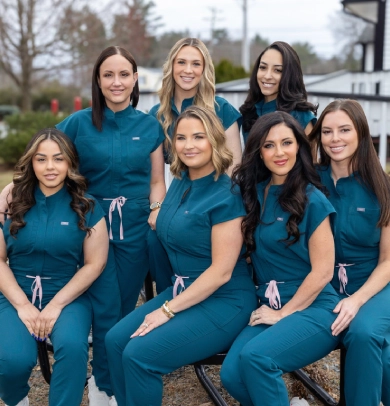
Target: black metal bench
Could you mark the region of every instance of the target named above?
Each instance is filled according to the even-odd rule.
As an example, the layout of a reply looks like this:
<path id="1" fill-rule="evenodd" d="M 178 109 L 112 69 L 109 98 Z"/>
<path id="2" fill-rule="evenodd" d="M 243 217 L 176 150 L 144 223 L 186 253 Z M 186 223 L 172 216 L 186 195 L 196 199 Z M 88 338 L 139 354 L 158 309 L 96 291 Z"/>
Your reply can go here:
<path id="1" fill-rule="evenodd" d="M 344 387 L 344 383 L 345 359 L 346 351 L 344 347 L 340 347 L 340 400 L 338 402 L 323 388 L 304 371 L 305 370 L 300 369 L 292 372 L 322 403 L 328 406 L 345 406 Z M 227 353 L 220 353 L 200 361 L 194 363 L 193 365 L 197 376 L 200 382 L 212 401 L 217 406 L 227 406 L 227 404 L 205 371 L 205 366 L 210 365 L 222 365 Z"/>

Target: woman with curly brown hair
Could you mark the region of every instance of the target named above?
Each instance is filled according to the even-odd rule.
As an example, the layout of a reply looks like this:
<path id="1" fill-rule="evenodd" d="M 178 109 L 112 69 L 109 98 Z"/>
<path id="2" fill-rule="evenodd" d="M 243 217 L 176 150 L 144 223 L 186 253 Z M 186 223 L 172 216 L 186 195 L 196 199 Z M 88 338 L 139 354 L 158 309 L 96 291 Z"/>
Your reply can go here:
<path id="1" fill-rule="evenodd" d="M 61 131 L 54 129 L 45 129 L 38 132 L 29 143 L 24 154 L 16 166 L 9 215 L 0 234 L 0 325 L 4 327 L 0 336 L 0 398 L 8 405 L 28 406 L 29 402 L 27 395 L 29 391 L 28 380 L 37 358 L 37 341 L 43 341 L 50 337 L 54 348 L 54 363 L 48 402 L 50 406 L 78 406 L 82 400 L 88 361 L 88 336 L 92 320 L 92 310 L 90 302 L 85 292 L 101 273 L 106 263 L 108 248 L 108 237 L 103 211 L 97 202 L 86 193 L 87 186 L 85 178 L 78 173 L 78 157 L 72 142 Z"/>

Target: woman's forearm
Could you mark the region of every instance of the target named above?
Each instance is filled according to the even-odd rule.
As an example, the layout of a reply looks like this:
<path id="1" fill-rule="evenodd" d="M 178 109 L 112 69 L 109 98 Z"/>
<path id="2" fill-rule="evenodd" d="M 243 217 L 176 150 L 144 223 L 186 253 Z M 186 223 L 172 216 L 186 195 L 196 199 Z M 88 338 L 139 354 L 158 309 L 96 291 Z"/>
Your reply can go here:
<path id="1" fill-rule="evenodd" d="M 18 284 L 12 271 L 5 262 L 4 260 L 0 260 L 0 290 L 16 310 L 25 305 L 30 303 L 26 295 Z"/>

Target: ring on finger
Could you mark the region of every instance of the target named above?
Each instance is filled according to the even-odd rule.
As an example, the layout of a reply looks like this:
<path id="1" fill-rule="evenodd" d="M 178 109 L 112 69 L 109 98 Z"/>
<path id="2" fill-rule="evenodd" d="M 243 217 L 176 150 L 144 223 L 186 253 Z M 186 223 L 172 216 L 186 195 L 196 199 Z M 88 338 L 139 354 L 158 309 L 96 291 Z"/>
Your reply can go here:
<path id="1" fill-rule="evenodd" d="M 149 323 L 144 322 L 143 324 L 142 322 L 142 326 L 146 327 L 147 329 L 149 325 L 147 324 Z"/>

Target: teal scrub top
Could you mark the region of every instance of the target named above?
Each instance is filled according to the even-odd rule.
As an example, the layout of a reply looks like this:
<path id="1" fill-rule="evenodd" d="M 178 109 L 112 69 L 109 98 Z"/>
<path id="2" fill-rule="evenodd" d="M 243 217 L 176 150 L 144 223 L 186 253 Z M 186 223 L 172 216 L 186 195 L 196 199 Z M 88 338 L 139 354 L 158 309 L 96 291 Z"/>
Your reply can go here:
<path id="1" fill-rule="evenodd" d="M 76 274 L 82 258 L 83 243 L 87 233 L 78 227 L 79 217 L 70 205 L 72 199 L 65 186 L 53 195 L 46 197 L 37 185 L 35 192 L 36 204 L 27 211 L 24 216 L 26 226 L 18 230 L 15 238 L 9 234 L 10 218 L 5 222 L 3 230 L 9 261 L 9 265 L 17 281 L 27 296 L 31 298 L 31 286 L 34 280 L 26 276 L 42 277 L 43 297 L 42 304 L 46 303 Z M 85 225 L 93 228 L 104 216 L 104 211 L 95 199 L 94 209 L 87 212 Z M 89 194 L 85 197 L 93 198 Z"/>
<path id="2" fill-rule="evenodd" d="M 159 213 L 157 220 L 157 234 L 167 252 L 175 275 L 186 277 L 184 281 L 186 288 L 212 264 L 212 258 L 211 231 L 213 226 L 245 215 L 245 211 L 240 194 L 231 192 L 231 179 L 223 173 L 215 182 L 214 173 L 196 180 L 190 180 L 187 174 L 183 172 L 181 180 L 175 178 L 170 186 Z M 253 289 L 253 283 L 251 279 L 246 261 L 240 256 L 234 269 L 231 280 L 216 292 L 242 288 Z"/>
<path id="3" fill-rule="evenodd" d="M 148 199 L 150 192 L 151 166 L 150 155 L 165 139 L 160 123 L 156 119 L 128 105 L 127 108 L 116 113 L 105 107 L 102 131 L 98 131 L 92 123 L 92 109 L 88 108 L 77 112 L 68 117 L 55 127 L 64 132 L 74 143 L 78 152 L 80 160 L 80 173 L 88 179 L 89 185 L 88 191 L 97 199 L 124 197 L 128 199 Z"/>
<path id="4" fill-rule="evenodd" d="M 305 278 L 311 271 L 311 266 L 309 252 L 309 238 L 326 217 L 336 212 L 323 193 L 310 184 L 307 188 L 307 196 L 308 200 L 302 221 L 298 226 L 301 235 L 299 241 L 289 246 L 282 240 L 287 238 L 286 224 L 290 214 L 282 209 L 278 201 L 278 197 L 283 185 L 271 185 L 269 189 L 267 199 L 264 207 L 264 191 L 270 180 L 266 180 L 257 185 L 258 199 L 262 208 L 261 221 L 255 230 L 254 237 L 256 244 L 256 251 L 250 255 L 259 286 L 257 292 L 262 304 L 268 304 L 268 300 L 264 295 L 270 281 L 275 280 L 280 294 L 281 302 L 281 307 L 292 298 Z M 313 305 L 327 301 L 332 310 L 339 300 L 338 296 L 329 283 L 317 297 Z"/>
<path id="5" fill-rule="evenodd" d="M 376 267 L 378 262 L 381 231 L 377 226 L 380 216 L 380 208 L 379 203 L 374 193 L 362 184 L 357 174 L 353 174 L 348 177 L 339 179 L 335 185 L 331 175 L 331 166 L 317 168 L 322 182 L 329 192 L 328 198 L 338 213 L 333 222 L 333 226 L 336 254 L 336 261 L 334 277 L 332 283 L 335 289 L 342 294 L 353 294 L 363 285 Z M 339 264 L 346 264 L 345 268 L 348 280 L 346 287 L 340 291 L 340 282 L 338 276 Z"/>
<path id="6" fill-rule="evenodd" d="M 215 110 L 216 114 L 220 120 L 225 130 L 226 130 L 233 124 L 237 122 L 239 128 L 241 127 L 242 121 L 242 117 L 240 113 L 225 99 L 219 96 L 215 96 Z M 168 130 L 168 133 L 172 140 L 173 135 L 173 131 L 175 122 L 180 113 L 182 113 L 188 107 L 193 105 L 194 97 L 190 98 L 184 99 L 182 103 L 181 110 L 179 113 L 174 103 L 174 99 L 172 97 L 171 104 L 171 108 L 173 116 L 175 120 Z M 157 112 L 161 104 L 157 104 L 149 110 L 149 114 L 157 118 Z M 169 163 L 169 158 L 167 153 L 165 152 L 166 163 Z"/>
<path id="7" fill-rule="evenodd" d="M 304 130 L 310 122 L 314 125 L 316 123 L 317 119 L 313 112 L 309 110 L 305 111 L 293 110 L 288 113 L 292 115 L 299 123 Z M 255 104 L 257 116 L 260 117 L 266 114 L 271 113 L 277 111 L 277 104 L 276 99 L 266 103 L 264 99 Z M 250 132 L 243 132 L 244 143 L 246 143 L 249 133 Z"/>

